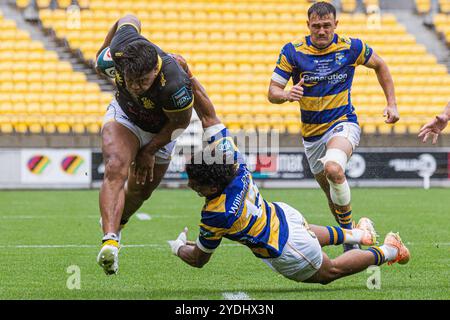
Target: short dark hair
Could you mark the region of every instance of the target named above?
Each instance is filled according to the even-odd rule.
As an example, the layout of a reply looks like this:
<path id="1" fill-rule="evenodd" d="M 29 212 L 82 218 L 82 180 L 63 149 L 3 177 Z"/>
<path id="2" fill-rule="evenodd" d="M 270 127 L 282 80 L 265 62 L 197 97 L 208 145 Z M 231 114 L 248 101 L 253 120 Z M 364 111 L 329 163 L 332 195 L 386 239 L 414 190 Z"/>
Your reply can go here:
<path id="1" fill-rule="evenodd" d="M 214 158 L 214 152 L 210 153 L 206 150 L 202 150 L 191 156 L 191 160 L 187 163 L 185 167 L 188 177 L 200 185 L 205 186 L 215 187 L 218 189 L 218 193 L 222 193 L 225 188 L 229 185 L 236 175 L 238 166 L 237 162 L 232 160 L 226 155 L 217 161 Z M 201 162 L 198 160 L 201 159 Z"/>
<path id="2" fill-rule="evenodd" d="M 327 2 L 324 1 L 320 1 L 315 3 L 309 8 L 308 13 L 308 18 L 310 18 L 312 14 L 317 14 L 319 17 L 323 17 L 328 15 L 331 14 L 336 18 L 336 8 L 331 4 Z"/>
<path id="3" fill-rule="evenodd" d="M 125 47 L 122 55 L 119 60 L 119 64 L 125 76 L 129 78 L 138 79 L 152 71 L 156 66 L 158 61 L 158 57 L 156 49 L 149 42 L 142 40 L 139 40 L 132 42 Z"/>

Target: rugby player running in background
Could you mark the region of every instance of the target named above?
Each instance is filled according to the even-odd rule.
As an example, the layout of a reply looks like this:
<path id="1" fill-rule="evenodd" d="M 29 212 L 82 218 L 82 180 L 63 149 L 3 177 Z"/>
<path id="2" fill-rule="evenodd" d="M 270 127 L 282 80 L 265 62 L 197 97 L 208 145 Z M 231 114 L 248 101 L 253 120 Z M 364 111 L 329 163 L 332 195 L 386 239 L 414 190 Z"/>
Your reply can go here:
<path id="1" fill-rule="evenodd" d="M 268 93 L 270 103 L 279 104 L 296 101 L 300 103 L 303 143 L 310 168 L 320 186 L 326 194 L 331 211 L 342 228 L 351 229 L 353 221 L 350 190 L 345 173 L 347 163 L 360 140 L 360 129 L 351 99 L 351 89 L 355 69 L 359 64 L 374 69 L 387 100 L 387 106 L 384 110 L 385 122 L 391 125 L 399 120 L 393 81 L 387 65 L 368 45 L 358 39 L 343 37 L 334 33 L 338 25 L 335 6 L 325 2 L 317 2 L 309 8 L 307 25 L 310 31 L 310 35 L 285 45 L 280 53 L 277 65 L 272 76 Z M 289 91 L 284 89 L 291 77 L 294 85 Z M 344 245 L 344 251 L 358 247 Z"/>
<path id="2" fill-rule="evenodd" d="M 102 128 L 102 149 L 105 166 L 104 178 L 99 197 L 102 227 L 104 233 L 102 246 L 96 261 L 104 270 L 106 274 L 115 274 L 118 270 L 118 260 L 120 231 L 134 212 L 148 199 L 159 184 L 169 165 L 176 138 L 190 123 L 193 101 L 191 83 L 187 75 L 174 59 L 148 40 L 140 35 L 141 23 L 135 16 L 127 15 L 116 22 L 110 30 L 97 54 L 97 58 L 103 49 L 109 47 L 116 70 L 116 81 L 117 90 L 115 97 L 107 109 Z"/>
<path id="3" fill-rule="evenodd" d="M 201 213 L 200 234 L 195 242 L 187 241 L 187 227 L 179 235 L 177 239 L 169 242 L 172 252 L 189 265 L 199 268 L 203 267 L 224 238 L 239 242 L 249 247 L 254 255 L 283 276 L 294 281 L 326 284 L 343 277 L 363 271 L 371 265 L 380 265 L 386 262 L 390 264 L 397 262 L 404 264 L 410 260 L 409 251 L 402 242 L 398 234 L 388 233 L 382 246 L 375 247 L 376 233 L 369 218 L 361 218 L 356 228 L 349 230 L 339 227 L 309 225 L 303 216 L 295 209 L 284 203 L 278 202 L 269 202 L 263 199 L 241 155 L 228 131 L 215 114 L 214 107 L 198 80 L 194 78 L 183 58 L 177 57 L 179 62 L 191 77 L 195 99 L 195 107 L 204 128 L 203 140 L 208 143 L 205 149 L 194 155 L 190 163 L 185 166 L 189 179 L 188 185 L 202 197 L 207 198 Z M 334 259 L 330 259 L 322 250 L 323 246 L 343 244 L 359 244 L 373 246 L 365 250 L 351 250 Z"/>
<path id="4" fill-rule="evenodd" d="M 442 114 L 438 115 L 432 120 L 421 128 L 418 136 L 423 138 L 424 144 L 431 135 L 432 139 L 432 144 L 436 144 L 439 135 L 446 127 L 450 118 L 450 101 L 443 111 Z"/>

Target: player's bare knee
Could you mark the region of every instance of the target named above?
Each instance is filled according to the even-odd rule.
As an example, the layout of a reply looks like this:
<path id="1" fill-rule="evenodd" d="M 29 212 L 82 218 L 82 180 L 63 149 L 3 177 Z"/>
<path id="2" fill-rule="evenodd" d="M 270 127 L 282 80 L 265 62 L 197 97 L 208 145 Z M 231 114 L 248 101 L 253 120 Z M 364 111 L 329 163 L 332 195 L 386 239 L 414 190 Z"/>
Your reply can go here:
<path id="1" fill-rule="evenodd" d="M 344 182 L 345 180 L 345 174 L 343 170 L 339 164 L 333 161 L 329 161 L 325 164 L 324 169 L 327 178 L 335 183 L 339 184 Z"/>
<path id="2" fill-rule="evenodd" d="M 105 164 L 105 179 L 110 180 L 122 181 L 126 181 L 126 180 L 128 176 L 128 166 L 129 166 L 125 159 L 115 156 L 111 156 L 106 159 Z"/>

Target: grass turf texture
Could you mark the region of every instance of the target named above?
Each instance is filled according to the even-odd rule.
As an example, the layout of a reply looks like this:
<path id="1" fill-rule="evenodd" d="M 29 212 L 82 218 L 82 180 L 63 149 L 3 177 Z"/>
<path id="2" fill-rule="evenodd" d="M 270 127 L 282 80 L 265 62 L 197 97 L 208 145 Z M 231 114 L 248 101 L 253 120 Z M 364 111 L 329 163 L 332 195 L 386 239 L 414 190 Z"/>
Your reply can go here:
<path id="1" fill-rule="evenodd" d="M 101 236 L 98 220 L 98 191 L 0 191 L 0 232 L 2 241 L 0 245 L 0 299 L 223 299 L 223 292 L 244 292 L 253 299 L 450 299 L 450 234 L 448 229 L 450 217 L 448 203 L 449 189 L 352 189 L 354 217 L 369 216 L 375 223 L 382 240 L 388 231 L 400 231 L 412 254 L 412 259 L 408 265 L 381 266 L 381 290 L 367 290 L 366 282 L 370 274 L 365 272 L 338 280 L 326 286 L 297 283 L 286 279 L 270 270 L 263 262 L 253 256 L 248 248 L 225 239 L 204 269 L 192 268 L 171 254 L 167 240 L 175 239 L 184 226 L 189 226 L 189 239 L 194 240 L 198 234 L 199 211 L 204 201 L 190 190 L 158 190 L 139 211 L 151 214 L 152 220 L 142 222 L 134 216 L 122 234 L 123 245 L 144 244 L 153 246 L 121 248 L 120 257 L 120 270 L 117 276 L 106 276 L 96 262 Z M 324 195 L 318 190 L 261 190 L 266 200 L 283 201 L 299 209 L 311 224 L 334 225 L 334 220 L 328 210 Z M 81 290 L 69 290 L 65 284 L 70 275 L 66 269 L 72 265 L 79 265 L 81 273 Z M 342 253 L 340 246 L 324 249 L 332 257 Z M 72 247 L 25 247 L 40 245 L 75 245 Z"/>

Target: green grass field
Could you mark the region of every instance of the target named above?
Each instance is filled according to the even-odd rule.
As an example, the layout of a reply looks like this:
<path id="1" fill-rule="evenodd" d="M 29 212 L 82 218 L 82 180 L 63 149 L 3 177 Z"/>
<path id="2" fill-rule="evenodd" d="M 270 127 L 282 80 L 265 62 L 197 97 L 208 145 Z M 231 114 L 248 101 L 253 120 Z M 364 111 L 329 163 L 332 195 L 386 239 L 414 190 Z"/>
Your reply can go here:
<path id="1" fill-rule="evenodd" d="M 224 293 L 243 292 L 252 299 L 302 300 L 315 299 L 450 299 L 450 226 L 449 189 L 353 189 L 352 197 L 355 218 L 365 215 L 371 217 L 382 237 L 391 230 L 400 232 L 411 251 L 412 259 L 408 265 L 381 266 L 381 290 L 368 290 L 365 283 L 370 274 L 365 272 L 339 280 L 327 286 L 295 283 L 275 273 L 251 254 L 249 249 L 226 240 L 203 269 L 194 269 L 172 255 L 166 240 L 175 239 L 184 226 L 190 227 L 189 238 L 193 241 L 197 236 L 202 199 L 190 190 L 158 190 L 139 212 L 149 213 L 152 219 L 142 221 L 134 217 L 122 234 L 123 247 L 120 254 L 120 270 L 117 276 L 106 276 L 96 262 L 101 237 L 98 208 L 98 191 L 0 191 L 0 236 L 0 299 L 224 299 Z M 335 224 L 320 190 L 301 189 L 297 190 L 261 190 L 268 201 L 283 201 L 299 209 L 312 224 Z M 65 284 L 70 275 L 66 269 L 73 265 L 80 267 L 81 289 L 69 290 Z M 330 247 L 325 250 L 332 257 L 341 253 L 342 247 Z"/>

